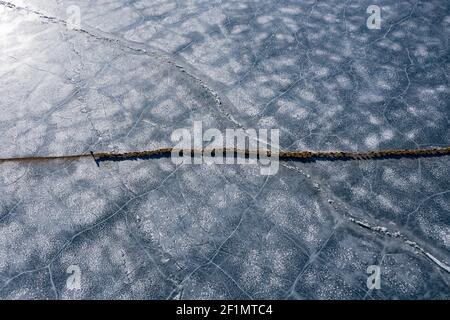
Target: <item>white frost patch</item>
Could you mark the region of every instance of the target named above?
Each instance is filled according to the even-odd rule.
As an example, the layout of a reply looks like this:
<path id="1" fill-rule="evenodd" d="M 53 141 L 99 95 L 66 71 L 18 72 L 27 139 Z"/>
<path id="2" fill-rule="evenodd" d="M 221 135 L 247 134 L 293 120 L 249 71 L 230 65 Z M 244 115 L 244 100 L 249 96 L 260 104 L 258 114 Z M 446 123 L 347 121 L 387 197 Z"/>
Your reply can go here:
<path id="1" fill-rule="evenodd" d="M 394 136 L 394 132 L 390 129 L 387 129 L 383 130 L 381 134 L 383 139 L 383 140 L 387 141 L 392 139 Z"/>
<path id="2" fill-rule="evenodd" d="M 313 92 L 312 92 L 308 90 L 304 89 L 300 91 L 300 97 L 304 99 L 304 100 L 311 101 L 311 102 L 316 100 L 314 99 L 316 98 Z"/>
<path id="3" fill-rule="evenodd" d="M 262 16 L 260 16 L 257 18 L 257 22 L 260 24 L 264 24 L 269 22 L 273 20 L 274 18 L 272 16 L 264 15 Z"/>
<path id="4" fill-rule="evenodd" d="M 267 128 L 277 128 L 280 126 L 274 117 L 264 117 L 258 121 L 258 127 Z"/>
<path id="5" fill-rule="evenodd" d="M 308 115 L 309 113 L 306 109 L 302 107 L 297 104 L 290 101 L 280 100 L 278 104 L 279 105 L 278 112 L 285 116 L 291 117 L 296 119 L 299 120 L 305 119 Z"/>
<path id="6" fill-rule="evenodd" d="M 383 195 L 377 195 L 376 198 L 381 207 L 396 213 L 399 213 L 399 208 L 396 206 L 394 204 L 391 199 L 390 199 Z"/>
<path id="7" fill-rule="evenodd" d="M 369 136 L 365 139 L 365 145 L 370 148 L 372 149 L 376 149 L 379 145 L 380 144 L 380 140 L 378 136 L 374 134 L 373 134 Z"/>

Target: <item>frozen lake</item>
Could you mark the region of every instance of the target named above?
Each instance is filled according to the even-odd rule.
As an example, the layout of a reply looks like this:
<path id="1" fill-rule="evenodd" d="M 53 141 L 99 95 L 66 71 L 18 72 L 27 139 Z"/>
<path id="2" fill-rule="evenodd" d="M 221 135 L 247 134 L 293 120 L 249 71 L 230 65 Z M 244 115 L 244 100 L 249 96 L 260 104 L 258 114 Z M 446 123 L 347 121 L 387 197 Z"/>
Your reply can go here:
<path id="1" fill-rule="evenodd" d="M 187 1 L 113 0 L 106 1 L 12 0 L 0 2 L 0 157 L 61 155 L 95 151 L 130 151 L 172 146 L 170 136 L 176 129 L 192 127 L 199 120 L 205 129 L 216 128 L 223 132 L 230 128 L 279 129 L 282 149 L 366 151 L 395 148 L 420 148 L 450 145 L 450 4 L 448 0 L 378 0 L 381 12 L 380 29 L 368 28 L 370 0 L 238 1 L 191 0 Z M 434 158 L 355 161 L 282 162 L 276 175 L 262 176 L 257 165 L 176 165 L 168 158 L 96 163 L 91 159 L 69 161 L 0 163 L 0 299 L 92 299 L 450 299 L 450 156 Z M 367 287 L 370 266 L 380 267 L 380 289 Z"/>

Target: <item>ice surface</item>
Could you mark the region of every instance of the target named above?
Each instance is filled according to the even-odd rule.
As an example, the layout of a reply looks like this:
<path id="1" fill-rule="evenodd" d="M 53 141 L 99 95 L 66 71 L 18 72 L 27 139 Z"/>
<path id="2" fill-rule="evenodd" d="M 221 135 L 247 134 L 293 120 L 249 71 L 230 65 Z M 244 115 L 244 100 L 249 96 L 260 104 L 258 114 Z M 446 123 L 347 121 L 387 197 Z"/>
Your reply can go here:
<path id="1" fill-rule="evenodd" d="M 446 0 L 416 1 L 382 0 L 382 30 L 368 30 L 366 9 L 372 1 L 212 1 L 208 0 L 176 1 L 106 1 L 0 0 L 0 157 L 67 154 L 90 151 L 129 151 L 171 146 L 170 135 L 177 128 L 191 128 L 194 121 L 203 121 L 204 128 L 280 128 L 282 148 L 320 150 L 366 150 L 450 145 L 449 35 L 450 31 L 450 3 Z M 93 160 L 0 164 L 0 298 L 130 298 L 159 299 L 172 298 L 337 299 L 450 298 L 450 169 L 448 157 L 337 162 L 283 163 L 277 176 L 261 176 L 257 166 L 174 165 L 168 158 L 102 163 L 98 168 Z M 67 30 L 67 9 L 71 4 L 81 7 L 81 30 Z M 381 265 L 381 290 L 367 290 L 368 265 Z M 82 287 L 72 291 L 66 284 L 68 266 L 79 265 Z"/>

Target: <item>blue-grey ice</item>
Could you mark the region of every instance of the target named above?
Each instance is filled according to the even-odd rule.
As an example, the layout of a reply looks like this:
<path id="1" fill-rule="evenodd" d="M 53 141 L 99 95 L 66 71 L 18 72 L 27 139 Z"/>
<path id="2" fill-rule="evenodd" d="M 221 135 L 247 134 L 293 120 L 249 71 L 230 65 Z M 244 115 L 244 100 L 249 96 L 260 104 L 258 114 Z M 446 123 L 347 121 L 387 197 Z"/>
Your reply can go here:
<path id="1" fill-rule="evenodd" d="M 450 2 L 446 0 L 383 0 L 376 3 L 381 9 L 381 29 L 367 28 L 369 0 L 246 0 L 139 0 L 133 1 L 1 0 L 0 11 L 0 157 L 60 155 L 94 151 L 129 151 L 171 146 L 170 133 L 179 128 L 191 128 L 194 121 L 202 121 L 204 128 L 280 128 L 282 149 L 363 151 L 394 148 L 413 148 L 450 145 Z M 283 162 L 277 175 L 262 176 L 257 165 L 174 165 L 168 158 L 97 163 L 88 158 L 82 160 L 0 164 L 0 299 L 439 299 L 450 299 L 450 157 L 364 161 Z M 368 266 L 380 266 L 380 288 L 368 288 Z M 78 8 L 81 25 L 72 26 Z"/>

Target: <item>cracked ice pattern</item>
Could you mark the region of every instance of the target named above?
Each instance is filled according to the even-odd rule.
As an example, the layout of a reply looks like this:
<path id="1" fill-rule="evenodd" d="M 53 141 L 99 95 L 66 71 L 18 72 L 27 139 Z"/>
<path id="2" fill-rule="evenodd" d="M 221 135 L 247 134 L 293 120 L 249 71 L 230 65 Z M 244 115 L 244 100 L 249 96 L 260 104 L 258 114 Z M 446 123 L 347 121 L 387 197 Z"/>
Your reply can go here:
<path id="1" fill-rule="evenodd" d="M 368 150 L 386 148 L 410 148 L 450 144 L 449 65 L 450 2 L 443 0 L 421 1 L 378 1 L 382 9 L 382 30 L 366 29 L 366 9 L 372 1 L 169 1 L 106 1 L 13 0 L 14 9 L 0 2 L 0 86 L 1 156 L 68 154 L 90 150 L 121 151 L 169 146 L 172 130 L 192 126 L 193 121 L 202 120 L 205 128 L 281 128 L 283 148 L 322 150 Z M 341 162 L 285 163 L 275 177 L 260 176 L 257 166 L 175 166 L 166 159 L 104 163 L 98 169 L 92 160 L 62 162 L 0 165 L 0 298 L 148 298 L 253 298 L 388 299 L 449 298 L 450 277 L 445 267 L 450 261 L 450 169 L 448 157 L 439 158 Z M 68 5 L 79 5 L 82 13 L 82 31 L 69 31 L 64 25 Z M 366 267 L 375 264 L 382 265 L 382 290 L 366 290 Z M 80 291 L 66 289 L 67 266 L 79 264 L 82 274 Z M 438 265 L 426 253 L 444 264 Z"/>

